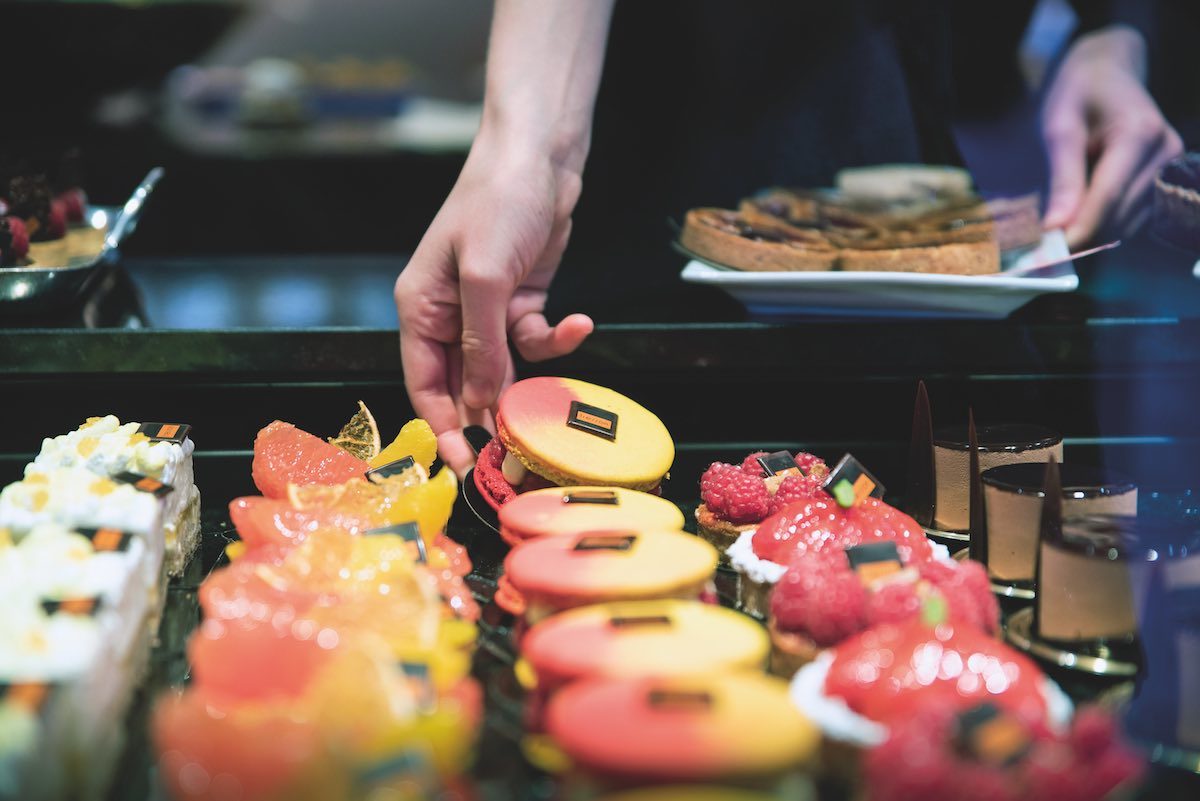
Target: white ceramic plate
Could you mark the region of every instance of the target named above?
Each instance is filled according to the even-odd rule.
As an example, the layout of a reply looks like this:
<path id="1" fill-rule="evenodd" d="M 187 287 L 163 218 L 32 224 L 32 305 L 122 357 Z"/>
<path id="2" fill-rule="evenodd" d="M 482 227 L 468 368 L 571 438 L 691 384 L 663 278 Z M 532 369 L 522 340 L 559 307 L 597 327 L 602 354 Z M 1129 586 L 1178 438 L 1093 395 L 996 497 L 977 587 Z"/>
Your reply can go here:
<path id="1" fill-rule="evenodd" d="M 757 315 L 950 318 L 1004 318 L 1040 294 L 1073 292 L 1080 284 L 1061 231 L 1048 232 L 1037 247 L 1005 259 L 1003 272 L 988 276 L 943 275 L 897 272 L 746 272 L 723 267 L 693 256 L 680 275 L 685 281 L 716 286 L 723 289 Z"/>

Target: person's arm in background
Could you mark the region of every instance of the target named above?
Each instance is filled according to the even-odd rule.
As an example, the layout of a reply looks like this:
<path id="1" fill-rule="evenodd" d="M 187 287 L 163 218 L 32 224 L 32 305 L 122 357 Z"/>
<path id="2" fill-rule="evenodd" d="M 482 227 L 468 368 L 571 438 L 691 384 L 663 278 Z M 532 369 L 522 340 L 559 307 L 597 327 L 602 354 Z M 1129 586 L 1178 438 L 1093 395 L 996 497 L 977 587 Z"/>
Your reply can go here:
<path id="1" fill-rule="evenodd" d="M 473 464 L 473 452 L 462 434 L 463 425 L 488 422 L 489 412 L 502 389 L 514 379 L 510 340 L 526 360 L 541 360 L 571 353 L 592 332 L 591 319 L 575 313 L 552 327 L 543 315 L 548 289 L 569 237 L 572 211 L 581 192 L 581 176 L 589 146 L 593 111 L 614 0 L 497 0 L 492 23 L 482 125 L 455 186 L 395 284 L 406 389 L 418 414 L 427 419 L 438 436 L 439 453 L 460 475 Z"/>
<path id="2" fill-rule="evenodd" d="M 1143 223 L 1148 212 L 1146 203 L 1159 167 L 1182 152 L 1182 142 L 1146 89 L 1147 43 L 1143 30 L 1126 23 L 1113 8 L 1114 2 L 1073 1 L 1085 33 L 1073 42 L 1052 81 L 1042 109 L 1042 124 L 1050 170 L 1050 194 L 1044 222 L 1047 228 L 1065 228 L 1072 249 L 1096 237 L 1100 232 L 1129 235 Z"/>

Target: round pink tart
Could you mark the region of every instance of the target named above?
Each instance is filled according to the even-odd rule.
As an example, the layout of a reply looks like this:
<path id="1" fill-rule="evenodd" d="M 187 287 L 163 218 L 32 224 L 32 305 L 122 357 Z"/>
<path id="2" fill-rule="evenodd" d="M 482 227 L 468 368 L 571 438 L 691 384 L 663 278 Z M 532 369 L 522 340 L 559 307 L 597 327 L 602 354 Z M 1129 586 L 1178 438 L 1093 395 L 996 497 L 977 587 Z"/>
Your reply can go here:
<path id="1" fill-rule="evenodd" d="M 717 565 L 717 553 L 710 545 L 682 531 L 629 531 L 588 532 L 569 536 L 545 537 L 527 542 L 511 551 L 504 563 L 504 578 L 508 589 L 523 598 L 526 619 L 532 624 L 555 612 L 599 602 L 674 598 L 694 600 L 708 588 Z"/>
<path id="2" fill-rule="evenodd" d="M 643 491 L 655 491 L 674 460 L 674 446 L 669 433 L 659 418 L 634 401 L 610 389 L 574 379 L 551 377 L 538 377 L 516 382 L 501 396 L 496 417 L 497 438 L 481 451 L 475 474 L 476 485 L 489 503 L 498 508 L 521 492 L 541 486 L 611 486 Z"/>
<path id="3" fill-rule="evenodd" d="M 666 679 L 594 679 L 572 683 L 551 699 L 546 716 L 548 733 L 582 772 L 611 786 L 688 781 L 752 781 L 767 786 L 810 762 L 820 741 L 817 729 L 787 702 L 786 684 L 773 677 L 744 672 L 720 675 Z"/>
<path id="4" fill-rule="evenodd" d="M 676 505 L 655 495 L 617 487 L 578 486 L 548 488 L 526 492 L 499 508 L 500 535 L 511 545 L 516 546 L 527 540 L 595 530 L 634 530 L 683 529 L 684 517 Z"/>

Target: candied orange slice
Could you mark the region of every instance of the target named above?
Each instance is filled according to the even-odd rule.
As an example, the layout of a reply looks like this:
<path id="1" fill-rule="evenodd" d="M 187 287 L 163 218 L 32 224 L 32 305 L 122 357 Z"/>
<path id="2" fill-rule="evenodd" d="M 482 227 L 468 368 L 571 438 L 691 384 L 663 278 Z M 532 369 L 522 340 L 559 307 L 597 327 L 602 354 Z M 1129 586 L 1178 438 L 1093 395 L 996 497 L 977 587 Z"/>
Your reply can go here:
<path id="1" fill-rule="evenodd" d="M 376 421 L 365 404 L 360 399 L 358 402 L 359 410 L 341 430 L 337 436 L 329 439 L 330 443 L 355 456 L 366 461 L 370 460 L 380 453 L 381 441 Z"/>
<path id="2" fill-rule="evenodd" d="M 368 461 L 372 468 L 377 467 L 411 456 L 419 464 L 423 466 L 427 475 L 437 454 L 437 439 L 429 424 L 425 420 L 418 418 L 406 423 L 392 442 Z"/>

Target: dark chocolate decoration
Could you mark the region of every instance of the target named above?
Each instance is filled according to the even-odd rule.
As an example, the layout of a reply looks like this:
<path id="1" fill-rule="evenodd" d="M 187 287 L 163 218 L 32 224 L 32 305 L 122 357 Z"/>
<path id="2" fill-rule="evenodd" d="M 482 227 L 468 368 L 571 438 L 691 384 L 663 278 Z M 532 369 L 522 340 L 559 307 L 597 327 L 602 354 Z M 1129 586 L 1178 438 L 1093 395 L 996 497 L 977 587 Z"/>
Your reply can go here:
<path id="1" fill-rule="evenodd" d="M 418 751 L 405 750 L 382 759 L 358 771 L 355 775 L 356 784 L 360 787 L 369 787 L 373 784 L 409 774 L 415 774 L 425 770 L 427 763 L 426 758 Z"/>
<path id="2" fill-rule="evenodd" d="M 163 423 L 154 422 L 150 423 L 142 423 L 137 432 L 155 441 L 164 441 L 182 444 L 188 436 L 191 428 L 190 424 L 180 423 Z"/>
<path id="3" fill-rule="evenodd" d="M 658 709 L 669 709 L 683 711 L 705 712 L 711 709 L 714 699 L 710 693 L 702 691 L 689 691 L 658 688 L 650 690 L 646 699 L 650 707 Z"/>
<path id="4" fill-rule="evenodd" d="M 908 468 L 908 485 L 905 497 L 905 510 L 922 526 L 928 528 L 933 527 L 936 493 L 936 476 L 933 445 L 933 433 L 930 403 L 924 380 L 918 383 L 913 416 Z"/>
<path id="5" fill-rule="evenodd" d="M 617 493 L 611 490 L 574 490 L 563 494 L 563 504 L 584 504 L 619 505 L 619 500 Z"/>
<path id="6" fill-rule="evenodd" d="M 1023 424 L 997 424 L 977 427 L 977 435 L 979 450 L 983 452 L 1021 452 L 1052 447 L 1063 441 L 1061 435 L 1051 429 L 1042 426 Z M 934 442 L 937 447 L 955 450 L 969 450 L 968 433 L 963 425 L 939 427 L 934 433 Z"/>
<path id="7" fill-rule="evenodd" d="M 767 477 L 783 474 L 795 474 L 800 472 L 792 454 L 785 450 L 768 454 L 757 459 Z"/>
<path id="8" fill-rule="evenodd" d="M 1136 483 L 1111 471 L 1090 465 L 1073 462 L 1059 465 L 1060 481 L 1064 496 L 1078 499 L 1120 495 L 1136 490 Z M 981 477 L 983 484 L 1009 492 L 1041 496 L 1045 477 L 1045 464 L 1027 462 L 998 466 L 985 471 Z"/>
<path id="9" fill-rule="evenodd" d="M 1042 554 L 1046 547 L 1062 541 L 1062 502 L 1061 485 L 1057 462 L 1052 456 L 1045 466 L 1045 478 L 1043 484 L 1043 494 L 1034 582 L 1035 590 L 1041 584 Z M 1033 607 L 1033 616 L 1032 629 L 1035 635 L 1040 636 L 1040 607 L 1043 597 L 1040 593 Z"/>
<path id="10" fill-rule="evenodd" d="M 0 681 L 0 701 L 17 705 L 22 707 L 31 713 L 39 712 L 48 698 L 52 688 L 49 684 L 38 682 L 10 682 Z"/>
<path id="11" fill-rule="evenodd" d="M 594 534 L 582 536 L 576 543 L 573 550 L 578 551 L 593 551 L 597 550 L 620 551 L 630 551 L 638 535 L 628 534 Z"/>
<path id="12" fill-rule="evenodd" d="M 1001 711 L 988 701 L 967 710 L 959 715 L 956 742 L 957 749 L 963 756 L 996 765 L 1013 765 L 1028 753 L 1032 744 L 1030 736 L 1018 719 Z"/>
<path id="13" fill-rule="evenodd" d="M 896 544 L 890 541 L 881 541 L 854 546 L 844 549 L 847 559 L 851 567 L 863 582 L 867 584 L 899 572 L 904 568 Z"/>
<path id="14" fill-rule="evenodd" d="M 856 503 L 861 501 L 868 497 L 883 498 L 885 491 L 884 485 L 853 456 L 847 452 L 832 470 L 823 483 L 823 488 L 832 495 L 834 489 L 840 482 L 845 481 L 853 488 Z"/>
<path id="15" fill-rule="evenodd" d="M 428 711 L 436 707 L 437 701 L 435 688 L 431 676 L 429 665 L 423 662 L 401 661 L 398 666 L 407 678 L 418 683 L 420 688 L 418 705 L 424 711 Z"/>
<path id="16" fill-rule="evenodd" d="M 425 564 L 429 561 L 425 542 L 421 536 L 418 524 L 414 520 L 390 526 L 368 530 L 364 532 L 364 536 L 379 535 L 396 535 L 405 540 L 416 544 L 418 555 L 418 563 Z"/>
<path id="17" fill-rule="evenodd" d="M 641 615 L 639 616 L 615 616 L 609 619 L 610 625 L 617 628 L 626 628 L 650 626 L 670 626 L 672 622 L 671 618 L 665 615 Z"/>
<path id="18" fill-rule="evenodd" d="M 386 478 L 394 475 L 398 475 L 415 466 L 416 462 L 413 456 L 409 455 L 402 458 L 374 468 L 372 468 L 365 472 L 365 477 L 370 481 Z"/>
<path id="19" fill-rule="evenodd" d="M 156 497 L 161 498 L 173 491 L 174 487 L 155 478 L 128 471 L 124 471 L 111 476 L 116 481 L 128 484 L 140 491 L 152 494 Z"/>
<path id="20" fill-rule="evenodd" d="M 610 411 L 578 401 L 572 401 L 566 424 L 570 427 L 578 429 L 612 441 L 616 439 L 618 415 Z"/>
<path id="21" fill-rule="evenodd" d="M 60 599 L 42 599 L 41 605 L 46 615 L 65 614 L 93 617 L 99 612 L 102 602 L 101 596 Z"/>
<path id="22" fill-rule="evenodd" d="M 96 552 L 123 552 L 127 551 L 135 535 L 113 528 L 76 528 L 75 532 L 90 540 Z"/>
<path id="23" fill-rule="evenodd" d="M 988 555 L 988 538 L 985 503 L 981 477 L 977 429 L 974 422 L 973 409 L 969 409 L 968 416 L 969 472 L 969 554 L 970 558 L 986 566 Z"/>

